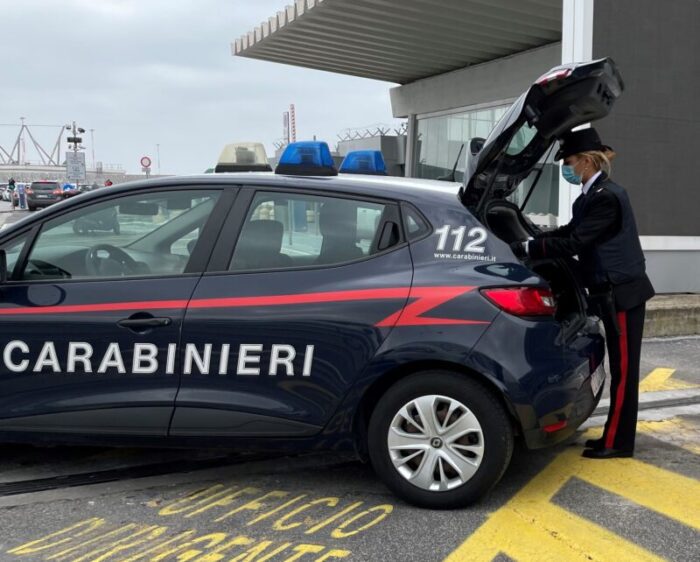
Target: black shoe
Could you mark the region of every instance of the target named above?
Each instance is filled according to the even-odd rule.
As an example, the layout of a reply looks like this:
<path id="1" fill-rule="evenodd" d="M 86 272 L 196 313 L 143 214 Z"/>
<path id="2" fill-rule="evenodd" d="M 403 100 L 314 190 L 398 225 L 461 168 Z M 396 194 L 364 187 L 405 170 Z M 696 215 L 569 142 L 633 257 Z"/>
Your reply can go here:
<path id="1" fill-rule="evenodd" d="M 603 438 L 598 438 L 600 439 L 589 439 L 585 441 L 584 446 L 586 448 L 594 449 L 598 450 L 604 448 L 604 442 Z"/>
<path id="2" fill-rule="evenodd" d="M 616 449 L 608 448 L 601 448 L 599 449 L 587 449 L 583 451 L 582 456 L 587 458 L 596 459 L 626 458 L 633 457 L 633 451 L 625 451 Z"/>

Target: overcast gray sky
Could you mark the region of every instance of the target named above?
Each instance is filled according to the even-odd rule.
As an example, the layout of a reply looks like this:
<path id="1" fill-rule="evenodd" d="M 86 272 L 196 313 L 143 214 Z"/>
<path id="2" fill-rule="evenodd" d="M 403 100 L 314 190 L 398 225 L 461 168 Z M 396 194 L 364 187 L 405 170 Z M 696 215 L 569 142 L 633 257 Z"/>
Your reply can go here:
<path id="1" fill-rule="evenodd" d="M 298 140 L 317 136 L 333 146 L 341 129 L 383 122 L 392 123 L 388 91 L 392 84 L 231 56 L 230 42 L 290 3 L 286 0 L 0 0 L 0 54 L 1 58 L 0 123 L 18 123 L 21 115 L 31 124 L 60 124 L 76 120 L 84 129 L 94 128 L 97 161 L 121 164 L 130 172 L 139 171 L 138 159 L 145 154 L 155 157 L 156 143 L 160 144 L 162 173 L 198 173 L 215 163 L 223 144 L 240 140 L 260 140 L 271 154 L 273 141 L 282 136 L 282 114 L 292 102 L 296 104 Z M 18 130 L 0 126 L 0 145 L 7 147 Z M 47 129 L 37 129 L 43 143 L 53 142 L 57 133 Z"/>

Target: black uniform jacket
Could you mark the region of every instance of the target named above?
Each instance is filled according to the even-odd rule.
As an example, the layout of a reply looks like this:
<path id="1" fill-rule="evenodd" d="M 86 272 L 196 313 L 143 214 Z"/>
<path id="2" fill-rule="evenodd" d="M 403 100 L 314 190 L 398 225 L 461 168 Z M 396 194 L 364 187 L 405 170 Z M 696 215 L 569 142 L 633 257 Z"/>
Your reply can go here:
<path id="1" fill-rule="evenodd" d="M 573 205 L 573 215 L 577 217 L 583 204 L 584 197 L 588 199 L 585 214 L 576 221 L 572 221 L 568 224 L 551 231 L 545 232 L 537 235 L 536 239 L 530 242 L 528 248 L 528 254 L 534 259 L 571 257 L 578 254 L 584 249 L 590 246 L 601 243 L 613 236 L 620 229 L 621 213 L 620 205 L 615 195 L 598 185 L 606 177 L 601 174 L 590 188 L 586 196 L 582 193 L 575 201 Z"/>
<path id="2" fill-rule="evenodd" d="M 575 256 L 591 246 L 603 243 L 613 237 L 621 228 L 622 212 L 618 198 L 604 187 L 607 176 L 602 173 L 591 186 L 586 194 L 581 194 L 573 203 L 573 214 L 577 219 L 568 224 L 551 231 L 541 233 L 528 243 L 528 254 L 532 259 L 555 258 L 566 258 Z M 612 288 L 617 308 L 621 310 L 626 310 L 643 303 L 655 294 L 647 275 L 639 279 Z M 586 199 L 585 212 L 583 212 L 584 197 Z M 589 289 L 596 290 L 601 288 L 589 287 Z"/>

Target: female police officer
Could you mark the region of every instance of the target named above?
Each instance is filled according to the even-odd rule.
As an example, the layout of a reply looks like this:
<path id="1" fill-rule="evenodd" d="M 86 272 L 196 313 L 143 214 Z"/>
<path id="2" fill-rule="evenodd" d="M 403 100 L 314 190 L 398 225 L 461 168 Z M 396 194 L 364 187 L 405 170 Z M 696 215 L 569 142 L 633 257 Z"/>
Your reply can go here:
<path id="1" fill-rule="evenodd" d="M 573 185 L 583 184 L 581 195 L 574 201 L 571 221 L 558 229 L 540 234 L 525 244 L 524 250 L 534 259 L 578 256 L 581 277 L 589 292 L 591 302 L 604 322 L 611 375 L 611 389 L 610 408 L 602 439 L 586 441 L 583 457 L 600 459 L 633 456 L 638 404 L 639 367 L 646 301 L 654 295 L 654 290 L 645 272 L 645 264 L 632 208 L 625 189 L 610 180 L 610 158 L 614 156 L 613 150 L 602 144 L 596 130 L 590 128 L 568 133 L 561 141 L 556 160 L 563 159 L 562 176 Z"/>

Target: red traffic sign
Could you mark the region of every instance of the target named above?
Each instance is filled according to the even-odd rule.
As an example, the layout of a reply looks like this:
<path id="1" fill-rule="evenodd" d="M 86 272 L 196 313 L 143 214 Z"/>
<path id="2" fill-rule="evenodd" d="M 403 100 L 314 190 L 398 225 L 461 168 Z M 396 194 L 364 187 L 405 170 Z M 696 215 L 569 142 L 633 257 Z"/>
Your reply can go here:
<path id="1" fill-rule="evenodd" d="M 142 167 L 147 168 L 149 168 L 150 167 L 152 163 L 151 159 L 147 156 L 143 156 L 140 161 Z"/>

